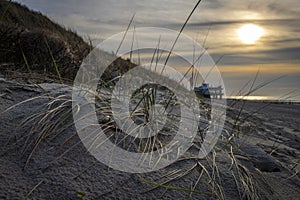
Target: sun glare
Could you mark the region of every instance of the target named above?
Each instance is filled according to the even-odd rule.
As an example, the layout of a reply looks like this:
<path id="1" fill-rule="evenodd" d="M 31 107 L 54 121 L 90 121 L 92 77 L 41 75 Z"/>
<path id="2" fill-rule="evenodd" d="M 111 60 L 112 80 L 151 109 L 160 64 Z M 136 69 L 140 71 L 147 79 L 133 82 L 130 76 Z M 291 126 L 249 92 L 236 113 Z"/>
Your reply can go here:
<path id="1" fill-rule="evenodd" d="M 246 24 L 238 29 L 237 32 L 238 35 L 240 40 L 244 43 L 247 44 L 255 44 L 264 34 L 264 29 L 259 26 L 252 24 Z"/>

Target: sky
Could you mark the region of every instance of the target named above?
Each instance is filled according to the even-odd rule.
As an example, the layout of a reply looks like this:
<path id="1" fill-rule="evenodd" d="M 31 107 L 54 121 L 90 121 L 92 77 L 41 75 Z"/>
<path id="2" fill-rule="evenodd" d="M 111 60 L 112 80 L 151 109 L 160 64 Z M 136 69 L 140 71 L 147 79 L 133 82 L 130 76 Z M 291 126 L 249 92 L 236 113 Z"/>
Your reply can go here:
<path id="1" fill-rule="evenodd" d="M 205 46 L 208 52 L 216 62 L 221 56 L 222 58 L 218 63 L 218 68 L 222 74 L 228 96 L 236 96 L 244 85 L 255 78 L 256 73 L 259 69 L 258 79 L 254 81 L 256 85 L 284 76 L 252 94 L 253 98 L 280 98 L 300 101 L 300 4 L 299 0 L 250 0 L 246 1 L 236 0 L 203 0 L 192 17 L 183 33 L 189 36 Z M 131 18 L 135 14 L 133 25 L 137 27 L 157 27 L 166 28 L 178 31 L 197 1 L 193 0 L 119 0 L 37 0 L 17 0 L 31 9 L 41 12 L 57 22 L 76 31 L 86 39 L 90 37 L 95 44 L 113 35 L 125 30 Z M 263 29 L 263 35 L 252 44 L 247 44 L 239 38 L 237 31 L 246 24 L 253 24 Z"/>

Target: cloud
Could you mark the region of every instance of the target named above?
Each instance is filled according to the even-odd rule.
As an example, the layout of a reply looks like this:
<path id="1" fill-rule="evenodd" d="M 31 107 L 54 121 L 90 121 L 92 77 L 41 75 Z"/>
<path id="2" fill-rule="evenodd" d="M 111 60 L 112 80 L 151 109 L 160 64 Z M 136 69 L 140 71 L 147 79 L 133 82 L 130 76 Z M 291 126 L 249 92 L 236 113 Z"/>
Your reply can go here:
<path id="1" fill-rule="evenodd" d="M 201 43 L 205 40 L 209 27 L 211 27 L 205 46 L 209 48 L 208 51 L 216 60 L 221 56 L 225 54 L 230 54 L 230 56 L 225 56 L 221 63 L 224 66 L 233 66 L 238 69 L 249 66 L 264 64 L 279 64 L 283 67 L 291 63 L 296 64 L 288 70 L 297 71 L 296 67 L 300 68 L 300 47 L 300 11 L 299 0 L 283 0 L 285 1 L 271 0 L 266 1 L 258 0 L 243 1 L 239 0 L 207 0 L 201 2 L 200 6 L 195 12 L 184 32 Z M 17 0 L 32 9 L 37 10 L 47 15 L 56 21 L 66 26 L 76 30 L 82 35 L 88 35 L 97 41 L 107 38 L 114 34 L 124 31 L 131 17 L 135 13 L 134 25 L 137 27 L 145 27 L 154 26 L 179 30 L 191 10 L 197 1 L 167 0 L 85 0 L 86 1 L 78 0 Z M 261 26 L 266 30 L 266 35 L 254 46 L 246 46 L 239 40 L 236 34 L 236 30 L 245 23 L 254 23 Z M 243 77 L 235 73 L 236 79 L 245 80 Z M 292 81 L 285 81 L 286 84 L 292 85 Z M 294 78 L 289 80 L 298 81 Z M 295 75 L 299 79 L 299 75 Z"/>
<path id="2" fill-rule="evenodd" d="M 252 65 L 252 66 L 256 65 L 258 66 L 264 64 L 276 65 L 279 64 L 296 63 L 296 67 L 298 67 L 299 69 L 297 72 L 298 73 L 300 69 L 300 59 L 299 54 L 300 56 L 300 48 L 294 47 L 296 48 L 269 49 L 271 50 L 269 50 L 257 51 L 245 53 L 238 53 L 238 52 L 230 54 L 222 54 L 214 53 L 210 54 L 215 61 L 216 61 L 223 56 L 222 60 L 220 61 L 219 65 L 226 66 L 234 66 L 239 67 Z"/>
<path id="3" fill-rule="evenodd" d="M 92 22 L 114 26 L 126 25 L 134 13 L 136 13 L 135 22 L 143 26 L 165 26 L 171 24 L 176 24 L 176 28 L 180 27 L 195 4 L 196 0 L 192 1 L 172 0 L 121 0 L 87 0 L 83 1 L 79 0 L 68 0 L 64 1 L 56 0 L 18 0 L 21 2 L 36 10 L 38 10 L 51 16 L 61 22 L 60 18 L 77 15 L 83 17 L 86 22 Z M 202 1 L 199 7 L 194 14 L 190 22 L 191 24 L 212 22 L 219 23 L 226 23 L 234 21 L 251 20 L 283 19 L 290 18 L 295 18 L 299 19 L 300 11 L 298 4 L 298 0 L 287 0 L 278 2 L 277 0 L 262 1 L 260 0 L 245 1 L 235 0 L 210 0 L 208 1 Z M 79 29 L 82 25 L 75 21 L 73 22 L 69 20 L 67 26 L 78 27 Z M 103 33 L 107 30 L 102 30 Z"/>

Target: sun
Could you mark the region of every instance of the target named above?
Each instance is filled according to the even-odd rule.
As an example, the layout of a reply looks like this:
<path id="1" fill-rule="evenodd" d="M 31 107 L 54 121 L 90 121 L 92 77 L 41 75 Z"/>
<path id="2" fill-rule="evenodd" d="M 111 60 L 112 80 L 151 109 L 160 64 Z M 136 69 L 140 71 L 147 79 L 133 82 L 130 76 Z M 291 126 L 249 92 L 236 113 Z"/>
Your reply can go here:
<path id="1" fill-rule="evenodd" d="M 237 32 L 238 35 L 240 40 L 244 43 L 247 44 L 255 44 L 264 34 L 264 29 L 259 26 L 252 24 L 246 24 L 238 29 Z"/>

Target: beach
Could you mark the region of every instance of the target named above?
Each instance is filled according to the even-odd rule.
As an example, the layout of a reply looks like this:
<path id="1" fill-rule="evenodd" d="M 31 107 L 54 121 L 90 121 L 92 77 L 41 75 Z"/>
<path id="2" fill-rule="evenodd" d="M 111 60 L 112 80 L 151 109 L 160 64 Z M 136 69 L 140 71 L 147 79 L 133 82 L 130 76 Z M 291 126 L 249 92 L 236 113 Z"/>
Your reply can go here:
<path id="1" fill-rule="evenodd" d="M 224 130 L 217 144 L 209 155 L 205 158 L 200 159 L 185 155 L 168 167 L 153 172 L 132 174 L 112 169 L 98 161 L 88 152 L 77 135 L 72 119 L 67 119 L 65 115 L 71 108 L 70 99 L 71 88 L 65 85 L 55 84 L 49 84 L 31 85 L 1 80 L 0 97 L 0 121 L 1 133 L 0 138 L 1 158 L 0 199 L 6 199 L 110 199 L 297 199 L 300 195 L 299 163 L 300 153 L 300 105 L 279 103 L 229 100 Z M 61 105 L 65 101 L 62 111 L 55 111 L 49 112 L 53 106 Z M 57 105 L 49 104 L 54 98 Z M 238 123 L 234 123 L 240 112 Z M 191 147 L 190 152 L 194 151 L 196 147 Z"/>

